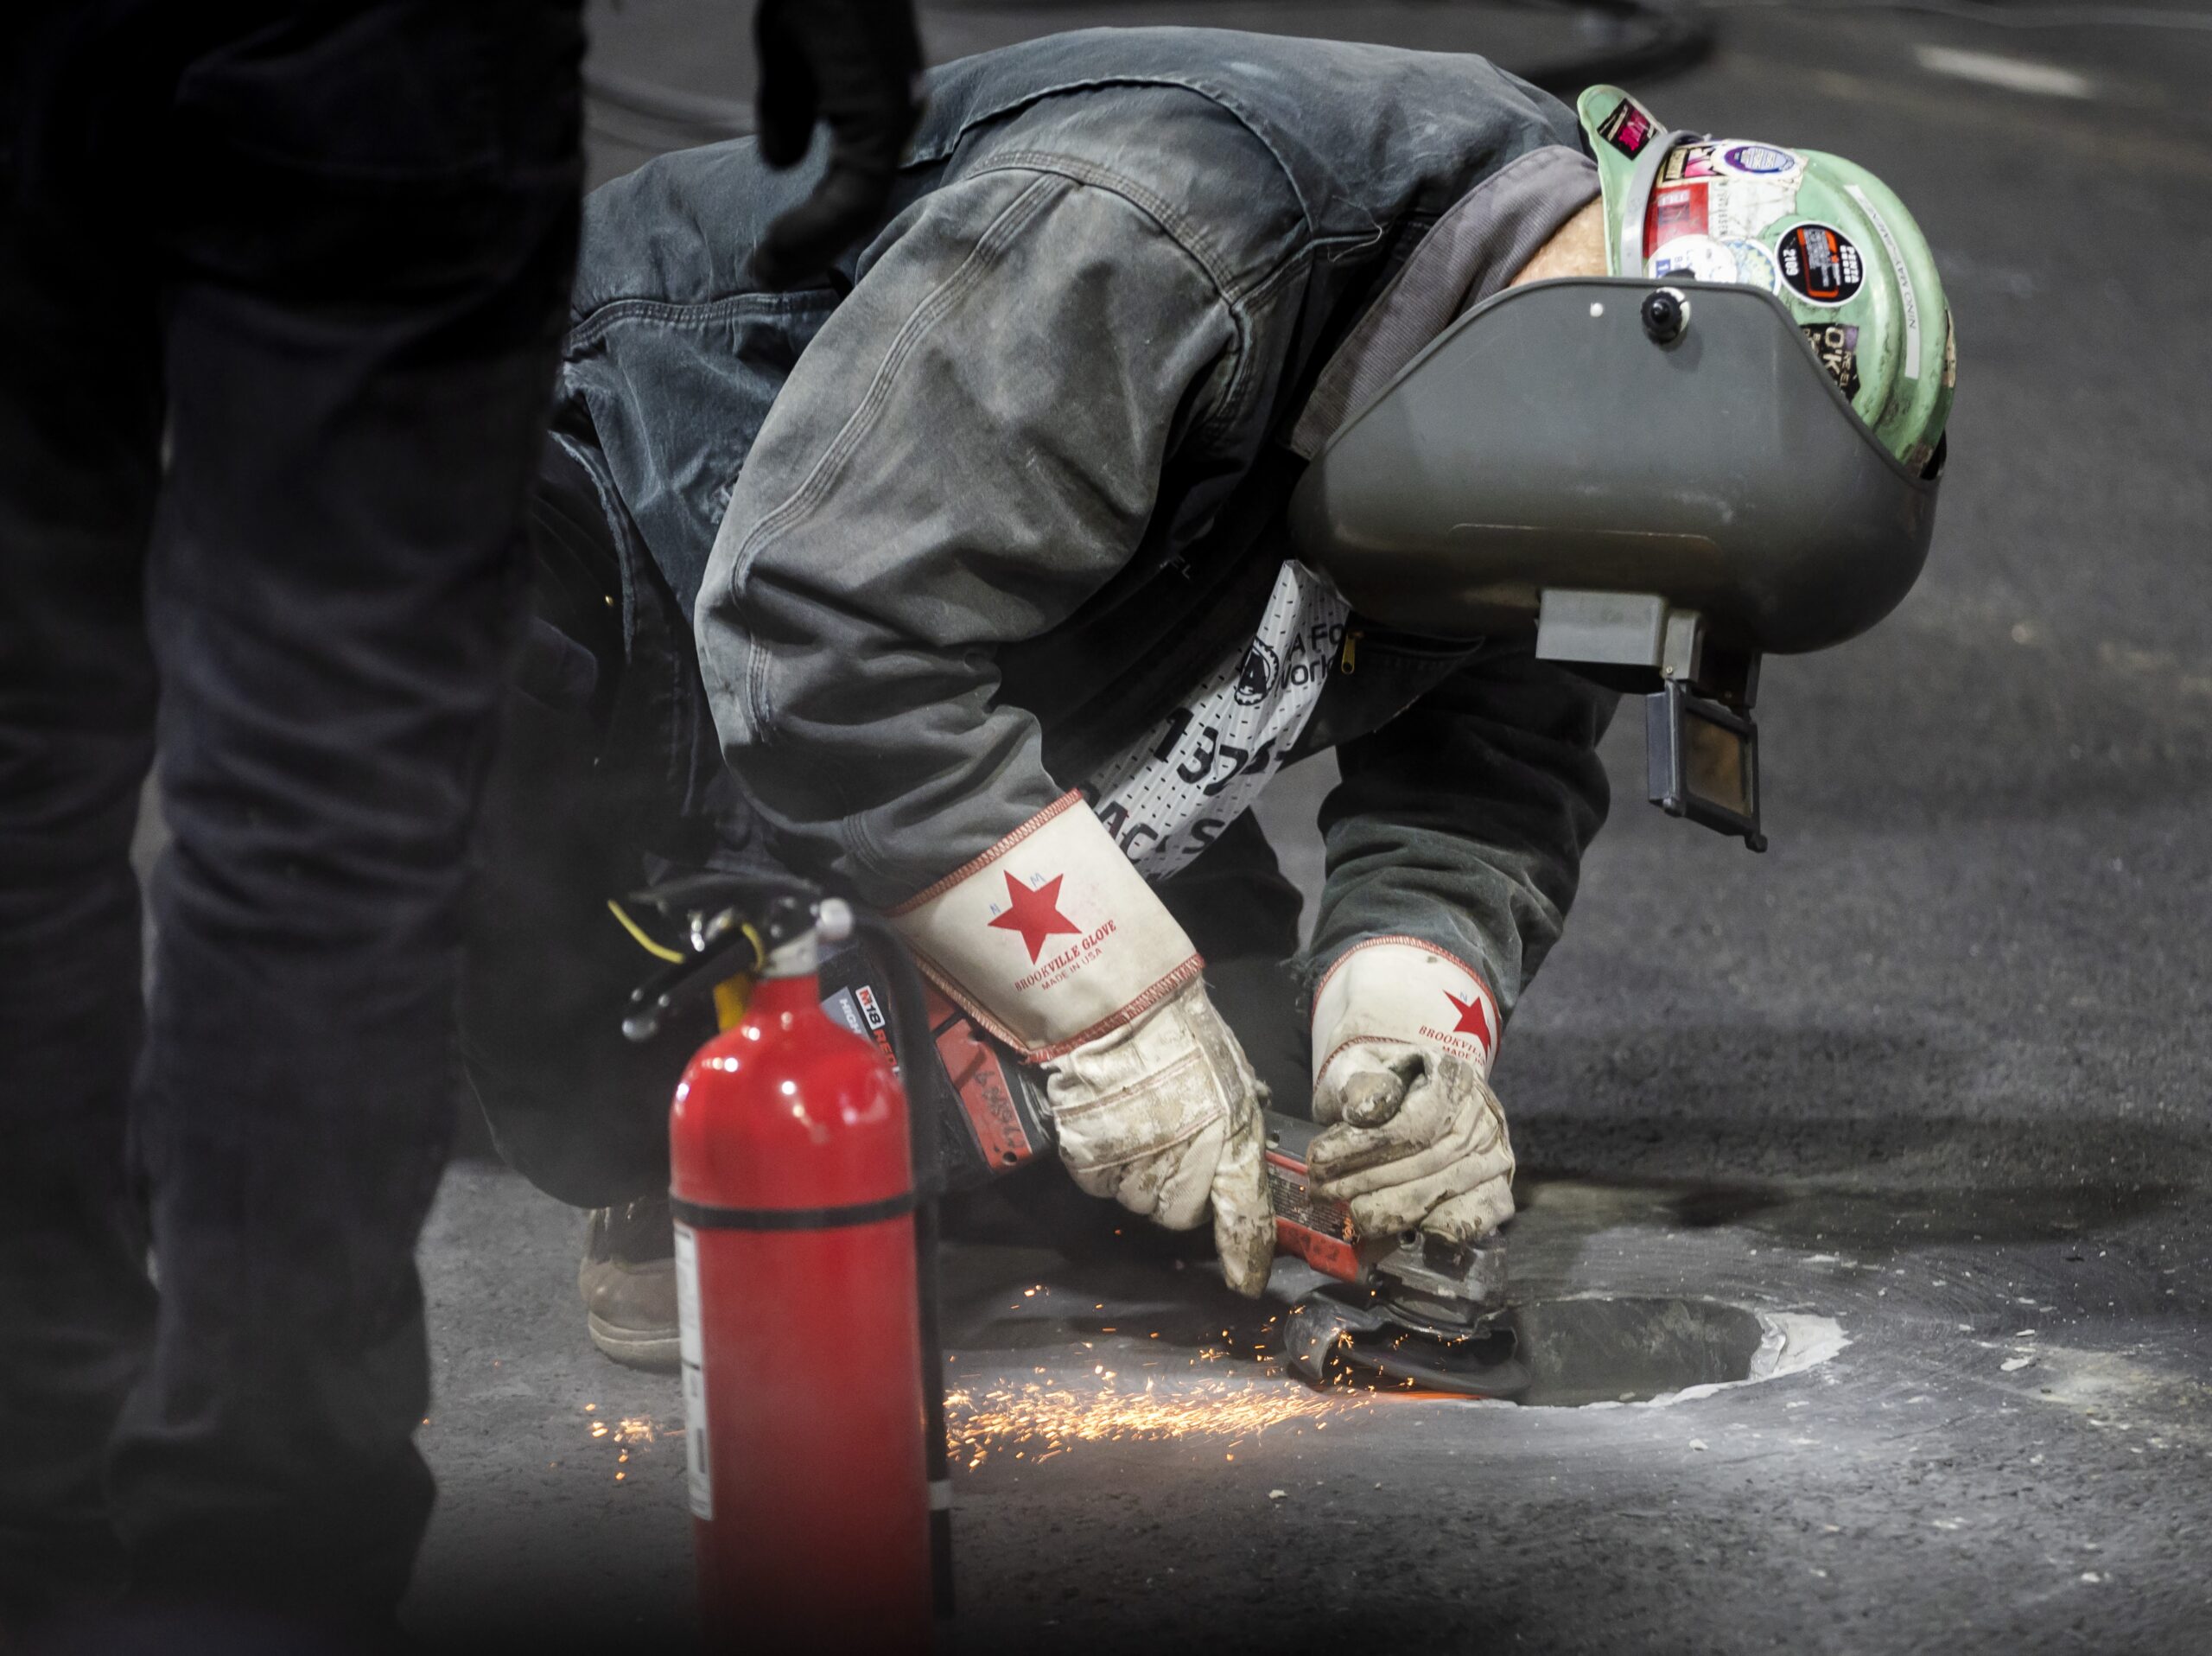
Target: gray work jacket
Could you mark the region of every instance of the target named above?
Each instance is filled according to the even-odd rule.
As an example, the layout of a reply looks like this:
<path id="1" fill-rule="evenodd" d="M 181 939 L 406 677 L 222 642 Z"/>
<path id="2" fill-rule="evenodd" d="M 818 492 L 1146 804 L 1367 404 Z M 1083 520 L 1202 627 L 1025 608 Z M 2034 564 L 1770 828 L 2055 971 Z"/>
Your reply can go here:
<path id="1" fill-rule="evenodd" d="M 1254 625 L 1287 554 L 1281 513 L 1301 464 L 1287 441 L 1325 364 L 1440 214 L 1530 151 L 1578 143 L 1568 110 L 1478 58 L 1206 30 L 1147 29 L 1065 34 L 943 67 L 887 222 L 827 281 L 796 293 L 760 292 L 744 267 L 764 225 L 810 186 L 811 172 L 768 173 L 749 140 L 667 156 L 590 197 L 563 394 L 591 426 L 625 506 L 680 601 L 693 603 L 704 680 L 728 758 L 782 859 L 890 906 L 982 853 L 1162 717 Z M 1361 937 L 1397 933 L 1436 943 L 1483 969 L 1506 1009 L 1557 934 L 1607 793 L 1594 750 L 1612 698 L 1510 646 L 1424 642 L 1353 621 L 1327 691 L 1291 760 L 1333 746 L 1344 779 L 1323 811 L 1329 870 L 1312 953 L 1316 971 Z"/>

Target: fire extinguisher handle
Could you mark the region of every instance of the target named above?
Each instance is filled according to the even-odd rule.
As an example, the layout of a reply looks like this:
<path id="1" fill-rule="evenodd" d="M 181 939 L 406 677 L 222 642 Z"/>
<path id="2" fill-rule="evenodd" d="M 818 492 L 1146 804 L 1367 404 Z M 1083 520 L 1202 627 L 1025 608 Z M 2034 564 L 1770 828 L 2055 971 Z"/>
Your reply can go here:
<path id="1" fill-rule="evenodd" d="M 800 881 L 711 873 L 688 876 L 632 894 L 631 901 L 652 907 L 664 914 L 690 910 L 689 952 L 632 990 L 621 1028 L 627 1040 L 641 1044 L 655 1038 L 667 1013 L 681 1003 L 707 995 L 732 976 L 760 971 L 771 952 L 810 930 L 829 941 L 851 934 L 852 916 L 849 906 Z M 743 951 L 751 957 L 733 963 L 730 956 Z M 747 909 L 758 914 L 758 924 L 747 923 Z"/>
<path id="2" fill-rule="evenodd" d="M 631 991 L 621 1027 L 626 1038 L 637 1044 L 652 1041 L 658 1033 L 663 1019 L 675 1007 L 696 997 L 711 993 L 715 985 L 740 973 L 757 969 L 763 960 L 760 935 L 727 913 L 715 918 L 731 921 L 718 927 L 711 921 L 695 933 L 704 940 L 705 947 L 664 968 Z M 741 952 L 749 958 L 734 962 L 730 957 Z"/>

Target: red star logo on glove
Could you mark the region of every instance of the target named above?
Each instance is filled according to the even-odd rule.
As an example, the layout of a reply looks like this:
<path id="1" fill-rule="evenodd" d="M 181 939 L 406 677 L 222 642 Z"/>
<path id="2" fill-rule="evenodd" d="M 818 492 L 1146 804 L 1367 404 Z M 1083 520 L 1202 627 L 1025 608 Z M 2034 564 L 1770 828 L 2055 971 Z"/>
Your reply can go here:
<path id="1" fill-rule="evenodd" d="M 1446 997 L 1459 1015 L 1453 1034 L 1472 1034 L 1481 1041 L 1486 1051 L 1491 1048 L 1494 1040 L 1485 1014 L 1483 999 L 1479 994 L 1469 1000 L 1464 1001 L 1446 990 Z"/>
<path id="2" fill-rule="evenodd" d="M 993 927 L 1018 932 L 1027 946 L 1033 964 L 1038 959 L 1046 939 L 1058 933 L 1076 934 L 1080 930 L 1058 911 L 1058 897 L 1065 876 L 1055 876 L 1033 889 L 1023 885 L 1010 871 L 1004 876 L 1008 893 L 1008 908 L 988 922 Z"/>

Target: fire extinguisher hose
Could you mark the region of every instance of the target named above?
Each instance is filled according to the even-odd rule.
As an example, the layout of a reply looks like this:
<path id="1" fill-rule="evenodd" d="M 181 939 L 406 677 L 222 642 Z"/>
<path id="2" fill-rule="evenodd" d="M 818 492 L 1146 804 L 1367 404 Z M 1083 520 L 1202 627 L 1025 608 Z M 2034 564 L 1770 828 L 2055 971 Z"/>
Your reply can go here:
<path id="1" fill-rule="evenodd" d="M 870 912 L 855 911 L 856 929 L 874 957 L 882 962 L 891 1003 L 890 1029 L 896 1061 L 907 1088 L 910 1133 L 912 1145 L 917 1281 L 930 1512 L 933 1608 L 940 1623 L 949 1623 L 955 1608 L 951 1523 L 952 1496 L 944 1397 L 944 1383 L 938 1273 L 939 1156 L 933 1138 L 946 1100 L 937 1095 L 946 1085 L 928 1030 L 923 982 L 902 939 L 884 920 Z"/>

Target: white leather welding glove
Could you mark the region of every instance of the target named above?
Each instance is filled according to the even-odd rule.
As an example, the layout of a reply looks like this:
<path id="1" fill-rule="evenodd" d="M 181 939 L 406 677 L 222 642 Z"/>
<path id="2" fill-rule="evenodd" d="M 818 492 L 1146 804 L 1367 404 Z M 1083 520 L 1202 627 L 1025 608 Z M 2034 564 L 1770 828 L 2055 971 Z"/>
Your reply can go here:
<path id="1" fill-rule="evenodd" d="M 1409 938 L 1382 938 L 1363 944 L 1339 959 L 1315 994 L 1313 1117 L 1326 1128 L 1310 1145 L 1310 1169 L 1317 1194 L 1345 1201 L 1361 1236 L 1379 1237 L 1419 1229 L 1454 1242 L 1471 1241 L 1497 1228 L 1515 1213 L 1510 1185 L 1516 1166 L 1502 1105 L 1486 1081 L 1498 1030 L 1495 999 L 1478 975 L 1452 955 Z"/>
<path id="2" fill-rule="evenodd" d="M 1275 1231 L 1267 1183 L 1259 1086 L 1235 1036 L 1207 997 L 1202 983 L 1192 982 L 1142 1016 L 1049 1063 L 1047 1094 L 1062 1156 L 1078 1186 L 1173 1231 L 1194 1228 L 1211 1207 L 1217 1248 L 1226 1282 L 1239 1292 L 1255 1296 L 1267 1284 Z"/>
<path id="3" fill-rule="evenodd" d="M 1256 1296 L 1266 1284 L 1274 1239 L 1257 1081 L 1237 1042 L 1204 992 L 1201 959 L 1182 930 L 1077 794 L 1071 793 L 978 857 L 889 913 L 927 976 L 994 1034 L 1047 1071 L 1047 1094 L 1063 1159 L 1078 1184 L 1170 1229 L 1194 1228 L 1211 1209 L 1224 1279 L 1240 1293 Z"/>

